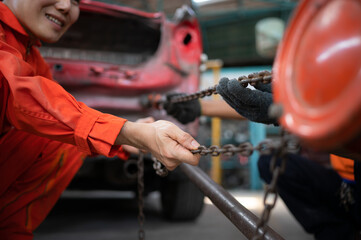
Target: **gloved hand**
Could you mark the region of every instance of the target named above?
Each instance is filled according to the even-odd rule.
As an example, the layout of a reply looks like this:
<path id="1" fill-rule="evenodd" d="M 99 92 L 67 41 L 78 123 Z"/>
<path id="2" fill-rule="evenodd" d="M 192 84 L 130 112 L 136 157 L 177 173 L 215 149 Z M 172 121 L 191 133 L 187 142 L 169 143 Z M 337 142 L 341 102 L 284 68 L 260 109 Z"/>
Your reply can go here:
<path id="1" fill-rule="evenodd" d="M 201 107 L 198 99 L 184 102 L 174 103 L 169 102 L 169 101 L 172 97 L 177 96 L 186 95 L 182 93 L 171 93 L 173 94 L 168 94 L 166 97 L 168 101 L 164 104 L 164 109 L 166 110 L 167 114 L 172 116 L 177 119 L 177 120 L 183 124 L 186 124 L 193 121 L 198 117 L 201 115 Z"/>
<path id="2" fill-rule="evenodd" d="M 237 79 L 230 80 L 227 78 L 222 78 L 219 83 L 216 90 L 222 96 L 224 100 L 240 114 L 250 120 L 256 122 L 267 124 L 277 124 L 276 120 L 269 117 L 268 114 L 268 109 L 273 102 L 272 95 L 271 84 L 258 84 L 255 86 L 255 90 L 243 87 Z"/>

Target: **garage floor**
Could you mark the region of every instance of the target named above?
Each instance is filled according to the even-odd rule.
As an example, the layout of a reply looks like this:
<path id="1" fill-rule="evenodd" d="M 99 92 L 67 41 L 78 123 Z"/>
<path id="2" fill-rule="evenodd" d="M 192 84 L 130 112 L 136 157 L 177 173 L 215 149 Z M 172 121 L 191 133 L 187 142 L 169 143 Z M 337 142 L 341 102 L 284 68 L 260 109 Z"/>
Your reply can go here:
<path id="1" fill-rule="evenodd" d="M 77 240 L 81 239 L 88 240 L 133 240 L 138 238 L 137 206 L 136 201 L 131 198 L 132 193 L 106 192 L 88 193 L 66 192 L 46 220 L 38 229 L 35 233 L 35 240 Z M 155 193 L 148 196 L 146 200 L 145 212 L 146 220 L 145 224 L 146 240 L 153 240 L 167 239 L 174 240 L 196 240 L 205 239 L 209 240 L 230 239 L 246 239 L 230 221 L 207 199 L 205 199 L 205 207 L 200 217 L 195 222 L 169 222 L 164 220 L 160 214 L 159 194 Z M 292 216 L 291 216 L 279 197 L 276 207 L 272 213 L 269 225 L 287 240 L 309 240 L 313 239 L 311 235 L 306 234 Z M 263 208 L 263 192 L 259 191 L 231 190 L 230 192 L 246 207 L 258 216 Z"/>

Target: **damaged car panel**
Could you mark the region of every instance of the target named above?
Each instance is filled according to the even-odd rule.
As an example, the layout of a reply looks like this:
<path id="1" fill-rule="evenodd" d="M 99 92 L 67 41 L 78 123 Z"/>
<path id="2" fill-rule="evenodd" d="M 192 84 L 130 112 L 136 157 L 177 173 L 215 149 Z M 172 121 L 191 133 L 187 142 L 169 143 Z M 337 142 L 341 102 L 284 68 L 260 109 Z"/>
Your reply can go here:
<path id="1" fill-rule="evenodd" d="M 79 20 L 55 46 L 51 45 L 42 47 L 41 52 L 51 67 L 55 79 L 76 97 L 80 96 L 80 101 L 88 102 L 85 96 L 92 93 L 98 96 L 137 96 L 141 93 L 162 92 L 170 91 L 193 92 L 198 89 L 200 56 L 202 51 L 201 39 L 198 22 L 188 7 L 184 7 L 179 10 L 175 21 L 169 21 L 163 13 L 148 13 L 125 7 L 97 2 L 87 1 L 81 4 L 81 12 Z M 103 106 L 93 106 L 94 101 L 89 101 L 89 107 L 114 108 L 111 102 L 103 101 Z M 122 104 L 116 107 L 122 109 Z M 139 110 L 134 106 L 134 110 Z"/>

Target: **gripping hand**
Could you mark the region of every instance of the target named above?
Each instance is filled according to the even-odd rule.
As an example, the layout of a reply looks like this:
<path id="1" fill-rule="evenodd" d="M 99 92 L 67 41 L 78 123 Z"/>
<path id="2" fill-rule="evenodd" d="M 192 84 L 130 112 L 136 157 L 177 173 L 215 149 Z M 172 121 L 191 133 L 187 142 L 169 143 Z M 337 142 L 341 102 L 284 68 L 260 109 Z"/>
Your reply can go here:
<path id="1" fill-rule="evenodd" d="M 201 109 L 199 101 L 197 100 L 198 99 L 189 101 L 176 103 L 171 103 L 170 100 L 172 97 L 177 96 L 185 95 L 186 94 L 178 93 L 172 93 L 174 94 L 169 94 L 166 96 L 168 101 L 164 104 L 164 109 L 166 110 L 167 114 L 172 116 L 177 119 L 177 120 L 183 124 L 186 124 L 193 121 L 198 117 L 201 115 Z"/>
<path id="2" fill-rule="evenodd" d="M 276 120 L 269 117 L 268 114 L 268 109 L 273 102 L 272 95 L 271 84 L 258 84 L 255 86 L 255 90 L 243 87 L 241 83 L 235 79 L 230 80 L 227 78 L 222 78 L 219 83 L 217 87 L 217 92 L 222 96 L 224 100 L 240 114 L 250 120 L 256 122 L 267 124 L 272 124 L 276 123 Z"/>

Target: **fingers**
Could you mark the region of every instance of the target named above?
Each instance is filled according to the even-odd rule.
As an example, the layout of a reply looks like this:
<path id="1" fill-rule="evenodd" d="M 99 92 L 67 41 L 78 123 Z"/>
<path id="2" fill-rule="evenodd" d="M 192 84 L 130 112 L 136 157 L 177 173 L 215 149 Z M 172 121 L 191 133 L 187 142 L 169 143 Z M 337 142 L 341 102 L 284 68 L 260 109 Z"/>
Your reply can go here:
<path id="1" fill-rule="evenodd" d="M 235 102 L 244 107 L 250 106 L 251 107 L 260 105 L 258 104 L 259 99 L 257 95 L 259 91 L 257 90 L 252 90 L 248 88 L 243 87 L 239 82 L 239 81 L 235 79 L 228 81 L 227 87 L 231 98 L 233 98 Z"/>
<path id="2" fill-rule="evenodd" d="M 265 84 L 259 83 L 254 86 L 254 87 L 259 90 L 263 92 L 272 93 L 272 87 L 271 83 Z"/>
<path id="3" fill-rule="evenodd" d="M 268 108 L 271 103 L 272 105 L 272 94 L 267 92 L 263 92 L 257 89 L 253 90 L 244 87 L 240 84 L 238 80 L 234 79 L 230 80 L 226 78 L 222 78 L 217 88 L 217 92 L 218 92 L 222 95 L 223 99 L 241 115 L 246 118 L 254 122 L 269 123 L 270 121 L 268 117 Z"/>
<path id="4" fill-rule="evenodd" d="M 171 131 L 169 136 L 185 148 L 189 150 L 193 150 L 197 149 L 200 145 L 191 135 L 181 130 L 181 129 L 174 125 L 173 131 Z"/>
<path id="5" fill-rule="evenodd" d="M 168 115 L 170 115 L 176 119 L 182 124 L 186 124 L 193 121 L 198 117 L 202 114 L 201 113 L 200 104 L 198 100 L 194 100 L 176 103 L 171 103 L 169 99 L 173 96 L 182 96 L 186 94 L 180 93 L 177 94 L 168 94 L 167 96 L 168 102 L 164 105 L 164 109 L 165 109 Z"/>
<path id="6" fill-rule="evenodd" d="M 219 83 L 217 87 L 217 91 L 228 104 L 235 109 L 237 108 L 237 101 L 235 102 L 230 98 L 231 96 L 231 94 L 228 89 L 228 84 L 230 80 L 227 78 L 222 78 Z"/>
<path id="7" fill-rule="evenodd" d="M 169 169 L 172 170 L 178 166 L 182 161 L 193 165 L 197 165 L 200 157 L 199 154 L 194 155 L 189 151 L 192 149 L 197 149 L 199 145 L 189 134 L 184 132 L 173 123 L 166 121 L 159 121 L 152 123 L 140 123 L 127 121 L 124 125 L 115 142 L 115 145 L 130 145 L 149 152 L 160 161 Z"/>
<path id="8" fill-rule="evenodd" d="M 199 148 L 199 144 L 191 135 L 183 131 L 175 125 L 167 121 L 158 121 L 154 123 L 156 130 L 156 140 L 155 142 L 157 145 L 153 154 L 156 158 L 164 164 L 167 169 L 172 170 L 176 168 L 180 163 L 184 162 L 193 165 L 197 165 L 200 158 L 200 154 L 193 154 L 189 151 Z"/>
<path id="9" fill-rule="evenodd" d="M 175 103 L 169 103 L 165 105 L 164 108 L 166 110 L 167 114 L 173 116 L 177 115 L 180 110 L 180 108 L 179 104 Z"/>
<path id="10" fill-rule="evenodd" d="M 242 104 L 256 109 L 260 109 L 262 107 L 270 104 L 270 98 L 272 102 L 272 94 L 255 89 L 256 90 L 252 90 L 248 88 L 245 88 L 240 84 L 236 81 L 231 80 L 228 84 L 228 89 L 233 98 L 237 98 L 238 101 Z"/>
<path id="11" fill-rule="evenodd" d="M 218 92 L 222 95 L 223 99 L 239 113 L 244 116 L 249 111 L 250 111 L 254 104 L 252 104 L 253 99 L 250 99 L 249 95 L 251 92 L 251 90 L 243 87 L 236 79 L 229 80 L 228 78 L 222 78 L 217 88 L 217 92 Z"/>
<path id="12" fill-rule="evenodd" d="M 190 151 L 179 144 L 176 145 L 174 145 L 171 149 L 172 152 L 165 153 L 163 154 L 161 158 L 156 157 L 158 158 L 157 159 L 162 162 L 165 167 L 170 170 L 174 170 L 176 167 L 182 163 L 186 163 L 194 166 L 198 165 L 200 158 L 200 154 L 192 154 Z"/>
<path id="13" fill-rule="evenodd" d="M 220 94 L 222 96 L 227 96 L 229 94 L 228 91 L 227 84 L 228 86 L 229 79 L 227 78 L 221 78 L 216 89 L 219 95 Z"/>
<path id="14" fill-rule="evenodd" d="M 183 93 L 170 93 L 166 95 L 166 99 L 167 99 L 166 103 L 164 104 L 164 108 L 169 115 L 174 115 L 179 109 L 178 105 L 176 104 L 178 103 L 172 103 L 170 102 L 172 98 L 177 96 L 184 95 Z"/>
<path id="15" fill-rule="evenodd" d="M 184 162 L 193 165 L 197 165 L 199 161 L 200 156 L 201 155 L 197 154 L 196 155 L 191 153 L 190 150 L 194 150 L 198 148 L 200 145 L 191 135 L 183 131 L 179 128 L 174 125 L 175 126 L 171 129 L 173 130 L 169 132 L 169 137 L 172 141 L 171 145 L 173 145 L 174 152 L 173 153 L 173 157 L 176 157 L 180 162 Z"/>
<path id="16" fill-rule="evenodd" d="M 171 103 L 168 98 L 168 97 L 167 95 L 168 103 L 167 101 L 164 105 L 164 109 L 166 110 L 167 114 L 173 116 L 177 114 L 181 108 L 180 109 L 179 103 Z"/>

